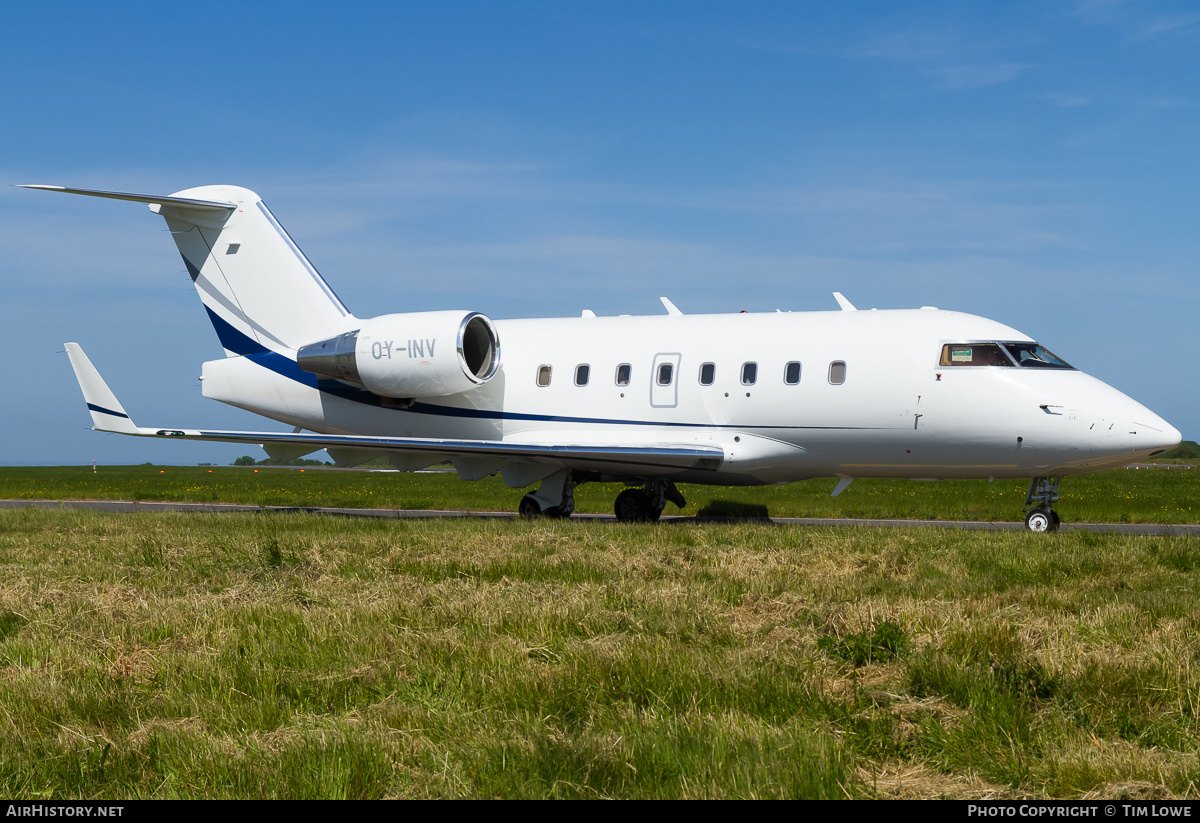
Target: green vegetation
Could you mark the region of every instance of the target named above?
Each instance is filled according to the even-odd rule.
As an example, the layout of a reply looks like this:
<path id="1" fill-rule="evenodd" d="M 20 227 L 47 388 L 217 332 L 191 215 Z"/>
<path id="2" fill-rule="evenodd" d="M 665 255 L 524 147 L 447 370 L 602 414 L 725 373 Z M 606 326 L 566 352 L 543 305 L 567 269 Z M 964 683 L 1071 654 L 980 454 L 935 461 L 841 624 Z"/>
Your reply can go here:
<path id="1" fill-rule="evenodd" d="M 234 797 L 1196 797 L 1200 740 L 1200 540 L 1072 532 L 1042 535 L 924 529 L 788 528 L 759 523 L 643 525 L 572 521 L 347 519 L 296 514 L 112 514 L 67 510 L 1 510 L 0 523 L 0 795 L 13 798 Z"/>
<path id="2" fill-rule="evenodd" d="M 1200 445 L 1195 441 L 1183 441 L 1180 446 L 1160 456 L 1161 460 L 1188 459 L 1193 459 L 1200 458 Z"/>
<path id="3" fill-rule="evenodd" d="M 389 472 L 240 467 L 104 466 L 95 472 L 89 467 L 0 468 L 0 499 L 97 499 L 170 501 L 311 507 L 321 506 L 514 512 L 525 490 L 508 488 L 499 477 L 466 483 L 450 472 L 404 474 Z M 920 482 L 858 479 L 838 498 L 830 498 L 836 479 L 820 479 L 780 486 L 737 488 L 680 486 L 690 505 L 681 512 L 669 503 L 666 514 L 737 516 L 848 517 L 1014 521 L 1022 518 L 1028 480 Z M 1118 470 L 1064 479 L 1058 510 L 1065 522 L 1194 523 L 1200 521 L 1200 471 L 1172 468 Z M 577 512 L 611 513 L 613 502 L 622 487 L 614 484 L 586 484 L 576 489 Z"/>
<path id="4" fill-rule="evenodd" d="M 847 634 L 841 637 L 831 633 L 820 638 L 816 647 L 832 656 L 852 663 L 857 668 L 873 662 L 883 662 L 891 658 L 897 658 L 911 650 L 912 644 L 910 639 L 903 629 L 894 622 L 888 620 L 877 623 L 871 630 Z"/>
<path id="5" fill-rule="evenodd" d="M 237 466 L 283 466 L 312 467 L 331 466 L 334 464 L 314 459 L 299 458 L 281 459 L 269 458 L 258 460 L 248 454 L 237 459 L 230 465 Z M 200 464 L 206 466 L 212 464 Z"/>

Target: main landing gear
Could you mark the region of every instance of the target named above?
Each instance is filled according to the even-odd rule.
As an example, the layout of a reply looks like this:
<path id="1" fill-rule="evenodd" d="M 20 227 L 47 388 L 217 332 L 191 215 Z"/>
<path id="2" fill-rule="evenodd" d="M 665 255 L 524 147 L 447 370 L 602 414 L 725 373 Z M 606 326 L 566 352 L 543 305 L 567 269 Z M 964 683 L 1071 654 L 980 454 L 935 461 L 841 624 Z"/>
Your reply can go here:
<path id="1" fill-rule="evenodd" d="M 688 503 L 671 480 L 652 480 L 640 488 L 632 487 L 617 495 L 617 503 L 612 507 L 621 523 L 653 522 L 660 517 L 667 504 L 667 500 L 683 509 Z"/>
<path id="2" fill-rule="evenodd" d="M 686 501 L 673 482 L 664 480 L 655 480 L 647 483 L 641 488 L 635 487 L 627 488 L 617 496 L 614 507 L 616 518 L 622 522 L 653 522 L 659 519 L 667 501 L 671 501 L 681 508 L 686 507 Z"/>
<path id="3" fill-rule="evenodd" d="M 560 471 L 545 479 L 536 492 L 524 495 L 520 503 L 518 509 L 520 515 L 529 518 L 540 516 L 556 518 L 569 518 L 575 507 L 573 492 L 576 483 L 571 473 L 566 471 Z"/>
<path id="4" fill-rule="evenodd" d="M 1032 480 L 1027 496 L 1025 522 L 1028 529 L 1034 532 L 1049 532 L 1058 531 L 1060 524 L 1059 516 L 1052 508 L 1053 504 L 1058 501 L 1061 476 L 1055 477 L 1037 477 Z"/>
<path id="5" fill-rule="evenodd" d="M 686 501 L 673 482 L 659 479 L 648 482 L 643 486 L 627 488 L 617 496 L 614 509 L 618 522 L 653 522 L 659 519 L 668 500 L 683 509 L 686 505 Z M 563 471 L 546 478 L 535 492 L 525 495 L 520 502 L 518 510 L 521 515 L 528 518 L 543 516 L 555 518 L 567 518 L 573 513 L 575 506 L 573 491 L 577 483 L 571 473 Z M 585 476 L 579 482 L 598 478 Z"/>
<path id="6" fill-rule="evenodd" d="M 554 506 L 543 510 L 533 494 L 526 494 L 520 502 L 518 509 L 519 514 L 527 518 L 542 516 L 554 518 L 568 518 L 573 511 L 573 498 L 567 506 Z"/>

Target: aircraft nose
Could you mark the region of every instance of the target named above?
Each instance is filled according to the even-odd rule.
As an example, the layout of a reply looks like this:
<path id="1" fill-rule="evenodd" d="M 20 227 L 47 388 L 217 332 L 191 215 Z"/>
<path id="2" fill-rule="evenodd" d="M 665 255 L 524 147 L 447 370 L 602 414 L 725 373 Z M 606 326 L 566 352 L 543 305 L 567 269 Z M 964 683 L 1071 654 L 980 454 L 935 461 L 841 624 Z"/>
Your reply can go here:
<path id="1" fill-rule="evenodd" d="M 1094 458 L 1129 463 L 1157 456 L 1179 445 L 1182 440 L 1180 431 L 1142 404 L 1110 387 L 1105 386 L 1096 396 L 1097 402 L 1091 407 L 1097 421 L 1089 427 L 1092 440 L 1091 451 Z"/>
<path id="2" fill-rule="evenodd" d="M 1143 414 L 1134 418 L 1130 428 L 1132 448 L 1139 452 L 1145 451 L 1150 453 L 1146 456 L 1154 456 L 1177 447 L 1182 441 L 1181 432 L 1158 416 L 1150 413 L 1150 420 L 1146 419 L 1147 415 Z"/>

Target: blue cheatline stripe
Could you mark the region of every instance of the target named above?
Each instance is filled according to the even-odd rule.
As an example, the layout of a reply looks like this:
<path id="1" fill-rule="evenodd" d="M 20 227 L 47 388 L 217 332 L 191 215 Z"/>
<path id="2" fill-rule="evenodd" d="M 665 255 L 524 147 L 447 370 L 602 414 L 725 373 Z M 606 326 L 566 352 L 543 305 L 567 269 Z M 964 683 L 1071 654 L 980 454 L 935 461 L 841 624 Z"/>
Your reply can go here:
<path id="1" fill-rule="evenodd" d="M 235 328 L 206 305 L 205 309 L 223 347 L 285 377 L 313 388 L 320 388 L 319 383 L 335 381 L 318 381 L 316 375 L 302 371 L 295 361 L 269 349 Z"/>
<path id="2" fill-rule="evenodd" d="M 241 355 L 247 355 L 267 350 L 263 346 L 237 330 L 206 305 L 205 309 L 223 348 Z"/>
<path id="3" fill-rule="evenodd" d="M 112 416 L 129 419 L 128 415 L 124 413 L 108 409 L 92 403 L 86 403 L 89 410 L 110 415 Z"/>
<path id="4" fill-rule="evenodd" d="M 721 428 L 711 423 L 696 423 L 635 420 L 546 415 L 453 407 L 417 402 L 406 408 L 385 407 L 383 398 L 363 389 L 357 389 L 339 381 L 318 379 L 316 375 L 301 370 L 294 360 L 267 348 L 235 328 L 205 305 L 207 312 L 223 348 L 246 357 L 257 364 L 286 378 L 339 398 L 396 412 L 471 419 L 592 424 L 654 426 L 681 428 Z M 825 426 L 771 426 L 757 425 L 748 428 L 787 430 L 867 430 L 879 427 Z"/>

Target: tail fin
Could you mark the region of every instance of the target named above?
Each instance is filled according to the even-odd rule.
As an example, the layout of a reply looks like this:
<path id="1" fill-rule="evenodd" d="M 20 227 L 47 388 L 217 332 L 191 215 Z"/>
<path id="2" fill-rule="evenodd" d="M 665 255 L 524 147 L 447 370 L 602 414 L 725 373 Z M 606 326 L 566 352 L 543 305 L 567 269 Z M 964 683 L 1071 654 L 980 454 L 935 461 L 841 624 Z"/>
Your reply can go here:
<path id="1" fill-rule="evenodd" d="M 299 347 L 352 330 L 354 318 L 256 194 L 248 189 L 232 186 L 203 186 L 164 196 L 46 186 L 25 187 L 146 203 L 166 221 L 221 342 L 229 357 L 268 350 L 293 356 Z"/>
<path id="2" fill-rule="evenodd" d="M 249 354 L 266 349 L 274 351 L 290 350 L 347 330 L 347 318 L 352 316 L 255 192 L 232 186 L 206 186 L 175 193 L 171 198 L 231 202 L 236 207 L 223 212 L 199 210 L 167 201 L 153 209 L 164 217 L 224 348 L 229 355 Z"/>

